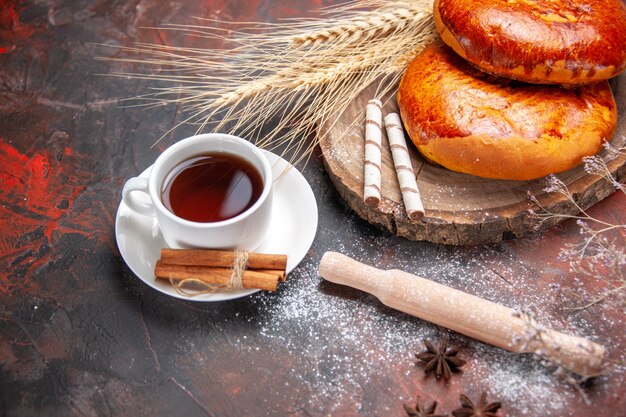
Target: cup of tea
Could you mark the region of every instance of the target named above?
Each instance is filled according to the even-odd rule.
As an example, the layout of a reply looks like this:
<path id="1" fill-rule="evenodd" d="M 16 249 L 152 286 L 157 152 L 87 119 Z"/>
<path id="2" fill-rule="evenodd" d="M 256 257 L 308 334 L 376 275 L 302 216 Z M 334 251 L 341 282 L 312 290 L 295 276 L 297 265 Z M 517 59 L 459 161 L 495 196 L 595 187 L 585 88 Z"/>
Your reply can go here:
<path id="1" fill-rule="evenodd" d="M 130 209 L 139 214 L 155 217 L 166 243 L 173 248 L 241 249 L 254 250 L 264 241 L 271 219 L 272 197 L 272 170 L 269 162 L 261 150 L 244 139 L 226 134 L 213 133 L 193 136 L 182 140 L 169 147 L 157 158 L 147 178 L 133 177 L 125 183 L 122 194 L 123 201 Z M 148 198 L 141 198 L 140 193 L 147 194 Z"/>

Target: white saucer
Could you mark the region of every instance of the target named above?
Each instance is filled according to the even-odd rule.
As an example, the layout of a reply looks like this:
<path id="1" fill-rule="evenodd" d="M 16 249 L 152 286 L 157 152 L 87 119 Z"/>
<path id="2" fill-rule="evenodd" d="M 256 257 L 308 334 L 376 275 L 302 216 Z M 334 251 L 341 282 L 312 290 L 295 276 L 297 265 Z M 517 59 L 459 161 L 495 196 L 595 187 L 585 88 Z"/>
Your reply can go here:
<path id="1" fill-rule="evenodd" d="M 287 272 L 291 272 L 304 258 L 314 239 L 317 230 L 318 214 L 315 197 L 308 183 L 299 171 L 282 158 L 270 152 L 264 151 L 272 167 L 274 176 L 272 217 L 267 239 L 255 252 L 288 255 Z M 117 211 L 115 229 L 117 244 L 123 258 L 131 270 L 144 282 L 162 293 L 178 298 L 197 301 L 219 301 L 233 299 L 249 295 L 260 290 L 246 290 L 209 294 L 201 294 L 191 297 L 180 294 L 168 283 L 156 279 L 153 272 L 155 263 L 160 257 L 160 250 L 167 246 L 153 217 L 141 215 L 131 211 L 122 200 Z M 140 176 L 147 178 L 151 169 L 149 166 Z"/>

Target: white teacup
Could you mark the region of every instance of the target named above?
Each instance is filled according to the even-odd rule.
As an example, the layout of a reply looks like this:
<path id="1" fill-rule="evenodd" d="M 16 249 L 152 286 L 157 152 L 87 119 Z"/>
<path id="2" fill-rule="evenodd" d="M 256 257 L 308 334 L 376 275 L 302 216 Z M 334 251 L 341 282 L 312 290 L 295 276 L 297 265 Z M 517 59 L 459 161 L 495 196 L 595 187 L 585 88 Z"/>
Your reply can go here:
<path id="1" fill-rule="evenodd" d="M 130 179 L 125 183 L 122 195 L 124 203 L 132 210 L 142 215 L 155 216 L 166 243 L 173 248 L 241 249 L 252 251 L 259 247 L 265 238 L 271 218 L 272 200 L 272 172 L 270 164 L 261 150 L 246 140 L 227 134 L 212 133 L 194 136 L 181 140 L 165 150 L 157 159 L 154 164 L 148 178 L 136 177 Z M 197 222 L 184 219 L 176 215 L 163 204 L 162 197 L 163 183 L 170 172 L 184 162 L 199 155 L 220 153 L 231 154 L 248 162 L 260 173 L 263 183 L 263 188 L 259 198 L 244 212 L 226 220 L 211 222 Z M 135 192 L 145 193 L 149 196 L 149 200 L 136 197 Z"/>

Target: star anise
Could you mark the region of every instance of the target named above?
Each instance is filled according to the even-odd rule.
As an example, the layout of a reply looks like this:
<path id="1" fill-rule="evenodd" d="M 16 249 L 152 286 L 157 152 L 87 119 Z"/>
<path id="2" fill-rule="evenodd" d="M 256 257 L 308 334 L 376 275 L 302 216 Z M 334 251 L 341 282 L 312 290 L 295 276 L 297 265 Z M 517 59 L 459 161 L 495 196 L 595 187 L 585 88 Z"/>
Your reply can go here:
<path id="1" fill-rule="evenodd" d="M 468 397 L 463 394 L 460 395 L 461 407 L 453 411 L 452 413 L 454 417 L 498 417 L 497 413 L 501 406 L 501 402 L 495 402 L 487 404 L 487 394 L 483 392 L 476 406 Z"/>
<path id="2" fill-rule="evenodd" d="M 419 396 L 416 401 L 415 409 L 411 407 L 406 404 L 404 404 L 405 411 L 409 417 L 448 417 L 448 414 L 434 414 L 435 410 L 437 406 L 437 402 L 435 401 L 429 406 L 422 402 Z"/>
<path id="3" fill-rule="evenodd" d="M 423 371 L 427 374 L 433 371 L 437 378 L 443 376 L 445 380 L 449 380 L 451 376 L 451 371 L 456 371 L 457 369 L 465 364 L 465 360 L 456 357 L 459 349 L 453 348 L 448 349 L 447 343 L 444 339 L 440 344 L 438 349 L 433 346 L 429 341 L 424 340 L 424 344 L 426 347 L 426 351 L 415 355 L 418 360 L 427 363 Z"/>

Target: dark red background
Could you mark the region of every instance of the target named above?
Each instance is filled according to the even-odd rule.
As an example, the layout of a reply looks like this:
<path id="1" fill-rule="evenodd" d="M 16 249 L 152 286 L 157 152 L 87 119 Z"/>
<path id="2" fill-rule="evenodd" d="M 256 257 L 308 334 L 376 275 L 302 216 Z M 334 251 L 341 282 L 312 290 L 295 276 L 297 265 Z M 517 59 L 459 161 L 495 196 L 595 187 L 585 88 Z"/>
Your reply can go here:
<path id="1" fill-rule="evenodd" d="M 442 413 L 457 408 L 460 391 L 475 399 L 484 390 L 503 404 L 502 416 L 538 415 L 605 416 L 625 415 L 623 312 L 619 305 L 601 304 L 576 315 L 561 308 L 577 302 L 555 290 L 553 284 L 594 294 L 601 290 L 603 283 L 583 279 L 579 287 L 567 264 L 555 260 L 562 245 L 581 241 L 576 224 L 569 221 L 541 236 L 478 248 L 456 248 L 400 240 L 372 227 L 344 208 L 316 156 L 303 171 L 315 191 L 320 213 L 318 235 L 306 259 L 276 295 L 254 295 L 228 303 L 202 304 L 171 299 L 142 284 L 126 267 L 117 250 L 114 234 L 114 219 L 124 181 L 149 166 L 162 148 L 194 132 L 193 127 L 181 127 L 155 148 L 150 145 L 182 117 L 182 109 L 174 106 L 150 110 L 123 107 L 107 102 L 145 93 L 150 83 L 102 76 L 113 71 L 145 71 L 138 64 L 101 62 L 94 58 L 121 56 L 115 47 L 132 45 L 134 41 L 207 47 L 207 40 L 192 39 L 170 31 L 142 29 L 169 23 L 188 23 L 195 16 L 236 21 L 274 21 L 283 17 L 316 15 L 324 2 L 311 0 L 283 1 L 57 0 L 1 1 L 0 15 L 0 416 L 198 415 L 239 416 L 403 415 L 402 404 L 419 396 L 439 402 Z M 587 404 L 579 392 L 528 358 L 512 355 L 382 307 L 373 297 L 318 281 L 315 271 L 322 253 L 334 249 L 381 268 L 402 268 L 513 307 L 533 305 L 544 323 L 606 345 L 611 359 L 607 373 L 586 386 Z M 469 364 L 447 384 L 426 377 L 413 364 L 412 354 L 420 349 L 422 336 L 449 337 Z M 591 214 L 615 222 L 625 223 L 624 196 L 615 194 L 593 208 Z M 539 400 L 505 385 L 532 385 L 540 382 L 551 390 Z M 494 361 L 512 369 L 501 382 L 485 372 Z M 300 292 L 310 288 L 311 304 Z M 377 344 L 379 340 L 391 340 L 390 346 Z M 378 359 L 365 355 L 375 351 Z"/>

